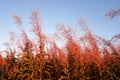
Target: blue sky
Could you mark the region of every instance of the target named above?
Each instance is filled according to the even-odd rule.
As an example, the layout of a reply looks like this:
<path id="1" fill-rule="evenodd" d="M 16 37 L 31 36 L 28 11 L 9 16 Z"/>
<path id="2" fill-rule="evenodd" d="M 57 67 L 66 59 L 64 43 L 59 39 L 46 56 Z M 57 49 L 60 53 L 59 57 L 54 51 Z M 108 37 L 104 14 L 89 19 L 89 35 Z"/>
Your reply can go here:
<path id="1" fill-rule="evenodd" d="M 120 0 L 0 0 L 0 47 L 2 47 L 2 44 L 5 42 L 9 41 L 9 32 L 13 31 L 17 33 L 19 32 L 19 31 L 12 17 L 15 14 L 17 14 L 21 16 L 23 21 L 23 25 L 27 32 L 28 30 L 29 32 L 30 26 L 29 22 L 30 22 L 29 18 L 31 14 L 31 10 L 32 11 L 37 8 L 41 11 L 40 12 L 42 19 L 42 23 L 43 29 L 45 33 L 51 34 L 55 31 L 55 27 L 56 23 L 58 23 L 68 25 L 76 26 L 80 17 L 84 17 L 87 21 L 89 29 L 95 34 L 96 34 L 107 39 L 109 39 L 113 36 L 119 33 L 120 33 L 120 17 L 117 17 L 112 20 L 105 16 L 105 13 L 111 10 L 112 9 L 120 8 Z"/>

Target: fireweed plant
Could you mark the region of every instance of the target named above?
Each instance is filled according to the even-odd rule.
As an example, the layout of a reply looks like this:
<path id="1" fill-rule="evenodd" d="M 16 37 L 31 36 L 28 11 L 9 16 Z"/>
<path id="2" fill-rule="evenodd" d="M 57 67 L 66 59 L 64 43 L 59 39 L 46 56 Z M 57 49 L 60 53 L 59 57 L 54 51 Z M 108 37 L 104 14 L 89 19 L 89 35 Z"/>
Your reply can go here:
<path id="1" fill-rule="evenodd" d="M 16 15 L 13 17 L 18 25 L 19 28 L 21 32 L 22 37 L 18 37 L 15 33 L 11 32 L 10 40 L 12 40 L 12 45 L 6 47 L 8 48 L 3 52 L 7 54 L 6 57 L 2 57 L 2 55 L 0 55 L 0 80 L 120 80 L 120 34 L 115 35 L 111 40 L 107 40 L 99 36 L 95 35 L 89 30 L 86 22 L 85 19 L 81 18 L 78 25 L 83 28 L 84 34 L 80 37 L 79 32 L 77 32 L 70 26 L 66 26 L 62 24 L 57 24 L 57 28 L 60 36 L 62 36 L 60 40 L 64 43 L 62 47 L 59 47 L 56 40 L 52 38 L 50 38 L 45 34 L 42 31 L 41 18 L 39 13 L 37 10 L 33 11 L 31 16 L 30 18 L 31 22 L 30 23 L 32 28 L 33 29 L 29 30 L 35 34 L 34 39 L 30 39 L 23 28 L 22 21 L 21 17 Z"/>

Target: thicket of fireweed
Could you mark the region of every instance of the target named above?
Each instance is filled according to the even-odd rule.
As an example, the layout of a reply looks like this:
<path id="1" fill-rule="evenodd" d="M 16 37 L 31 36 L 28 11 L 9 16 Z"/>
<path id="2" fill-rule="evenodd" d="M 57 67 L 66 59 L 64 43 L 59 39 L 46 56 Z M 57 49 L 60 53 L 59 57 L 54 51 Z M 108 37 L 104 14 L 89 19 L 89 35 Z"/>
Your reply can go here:
<path id="1" fill-rule="evenodd" d="M 0 80 L 119 80 L 120 78 L 120 43 L 120 35 L 118 35 L 114 36 L 111 40 L 106 40 L 96 35 L 93 35 L 88 28 L 84 19 L 80 19 L 79 24 L 79 25 L 83 27 L 85 34 L 83 34 L 83 36 L 78 35 L 70 26 L 66 27 L 65 25 L 57 25 L 58 29 L 62 36 L 64 44 L 63 48 L 59 48 L 54 39 L 50 39 L 42 32 L 41 25 L 41 18 L 39 15 L 38 11 L 33 11 L 31 18 L 30 16 L 32 26 L 32 30 L 31 31 L 35 33 L 35 39 L 30 40 L 26 33 L 22 27 L 22 21 L 20 17 L 15 15 L 14 18 L 19 27 L 21 31 L 22 37 L 17 37 L 17 39 L 15 33 L 11 33 L 11 39 L 15 47 L 12 46 L 7 48 L 7 49 L 3 52 L 8 54 L 5 58 L 0 55 Z"/>

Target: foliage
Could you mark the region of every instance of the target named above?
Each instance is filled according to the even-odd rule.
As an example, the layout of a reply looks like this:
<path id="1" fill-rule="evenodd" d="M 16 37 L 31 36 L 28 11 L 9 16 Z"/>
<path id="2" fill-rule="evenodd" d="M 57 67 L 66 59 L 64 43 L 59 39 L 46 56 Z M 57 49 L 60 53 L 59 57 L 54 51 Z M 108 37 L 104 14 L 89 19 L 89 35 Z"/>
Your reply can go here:
<path id="1" fill-rule="evenodd" d="M 74 30 L 74 29 L 69 26 L 68 27 L 64 25 L 57 25 L 58 29 L 62 36 L 64 38 L 63 43 L 65 42 L 65 44 L 63 44 L 63 48 L 58 47 L 57 42 L 53 39 L 50 40 L 42 31 L 41 22 L 41 18 L 37 10 L 33 12 L 31 18 L 30 16 L 31 21 L 32 29 L 31 31 L 35 33 L 35 38 L 34 40 L 29 38 L 26 33 L 22 26 L 22 21 L 20 16 L 15 15 L 14 18 L 20 29 L 22 36 L 23 37 L 18 37 L 17 39 L 13 39 L 11 40 L 15 40 L 16 44 L 12 44 L 16 46 L 15 48 L 9 47 L 4 51 L 8 54 L 5 58 L 0 55 L 0 80 L 119 80 L 120 78 L 120 44 L 118 44 L 120 40 L 120 36 L 118 35 L 114 36 L 111 40 L 106 40 L 98 36 L 92 34 L 90 30 L 88 28 L 85 21 L 82 18 L 79 23 L 84 29 L 85 33 L 83 36 L 78 35 Z"/>
<path id="2" fill-rule="evenodd" d="M 106 14 L 105 15 L 109 17 L 111 19 L 112 19 L 117 16 L 120 16 L 120 8 L 116 9 L 114 9 L 110 11 Z"/>

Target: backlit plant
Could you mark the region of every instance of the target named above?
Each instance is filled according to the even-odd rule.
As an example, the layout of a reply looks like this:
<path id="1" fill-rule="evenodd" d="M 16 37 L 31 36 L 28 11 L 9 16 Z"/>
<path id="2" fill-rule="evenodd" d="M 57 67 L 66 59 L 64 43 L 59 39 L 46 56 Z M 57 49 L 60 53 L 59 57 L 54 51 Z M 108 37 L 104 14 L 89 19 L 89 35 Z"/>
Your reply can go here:
<path id="1" fill-rule="evenodd" d="M 60 48 L 59 46 L 55 40 L 54 38 L 50 40 L 48 36 L 47 35 L 43 33 L 42 28 L 41 22 L 41 18 L 37 10 L 33 11 L 31 16 L 30 18 L 31 22 L 30 22 L 32 27 L 31 32 L 35 33 L 34 39 L 30 39 L 23 28 L 22 24 L 22 20 L 20 16 L 14 15 L 14 17 L 13 17 L 18 25 L 21 32 L 22 37 L 17 37 L 14 35 L 11 36 L 16 44 L 12 44 L 16 47 L 15 48 L 11 47 L 8 48 L 3 52 L 0 53 L 7 53 L 6 57 L 2 57 L 2 55 L 0 55 L 0 80 L 119 80 L 120 78 L 120 43 L 120 35 L 118 35 L 114 36 L 111 40 L 105 40 L 105 39 L 100 37 L 100 36 L 95 35 L 89 30 L 85 20 L 84 19 L 80 19 L 79 24 L 79 26 L 83 28 L 85 33 L 82 36 L 77 34 L 73 28 L 69 26 L 66 26 L 62 24 L 58 24 L 57 26 L 59 33 L 59 35 L 61 35 L 63 39 L 59 39 L 64 43 Z"/>

